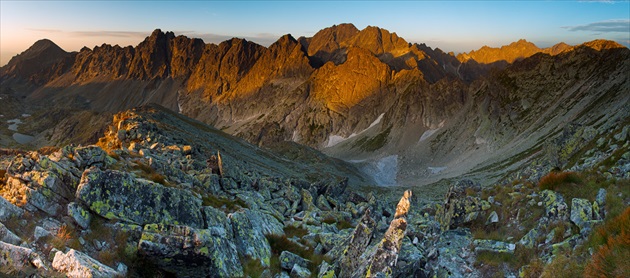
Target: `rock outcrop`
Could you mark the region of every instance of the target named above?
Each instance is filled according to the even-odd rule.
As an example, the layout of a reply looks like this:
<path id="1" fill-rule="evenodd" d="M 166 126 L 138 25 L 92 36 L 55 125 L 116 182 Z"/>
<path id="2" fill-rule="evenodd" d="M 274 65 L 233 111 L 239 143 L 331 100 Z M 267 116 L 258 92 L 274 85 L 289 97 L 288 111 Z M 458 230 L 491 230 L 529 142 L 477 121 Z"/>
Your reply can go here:
<path id="1" fill-rule="evenodd" d="M 123 172 L 93 169 L 88 169 L 83 175 L 76 192 L 76 198 L 81 201 L 94 212 L 108 219 L 117 219 L 128 222 L 141 225 L 152 223 L 158 223 L 182 225 L 198 228 L 203 227 L 203 220 L 201 212 L 201 199 L 187 191 L 168 187 L 147 180 L 137 179 L 130 175 Z"/>
<path id="2" fill-rule="evenodd" d="M 215 229 L 197 229 L 186 226 L 176 226 L 149 224 L 144 227 L 138 247 L 139 254 L 166 270 L 181 276 L 198 276 L 229 277 L 242 276 L 243 271 L 235 245 L 230 241 L 226 232 Z"/>
<path id="3" fill-rule="evenodd" d="M 101 278 L 110 277 L 119 277 L 125 275 L 119 273 L 115 270 L 82 253 L 72 249 L 65 253 L 58 251 L 55 255 L 51 266 L 56 270 L 70 278 L 91 277 L 103 277 Z"/>

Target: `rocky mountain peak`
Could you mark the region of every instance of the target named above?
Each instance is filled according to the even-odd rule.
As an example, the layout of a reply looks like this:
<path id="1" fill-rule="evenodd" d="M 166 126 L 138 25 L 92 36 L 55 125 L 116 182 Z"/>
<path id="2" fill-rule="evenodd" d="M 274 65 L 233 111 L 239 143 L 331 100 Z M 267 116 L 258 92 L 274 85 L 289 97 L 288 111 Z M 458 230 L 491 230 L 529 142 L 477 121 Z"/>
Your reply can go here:
<path id="1" fill-rule="evenodd" d="M 518 40 L 507 45 L 502 46 L 499 48 L 494 48 L 485 45 L 478 50 L 473 50 L 468 53 L 460 53 L 457 57 L 460 62 L 465 62 L 472 59 L 481 64 L 489 64 L 502 61 L 509 63 L 511 63 L 518 59 L 526 58 L 534 54 L 543 51 L 534 44 L 523 39 Z"/>
<path id="2" fill-rule="evenodd" d="M 359 31 L 353 24 L 346 23 L 338 25 L 334 25 L 331 27 L 325 28 L 316 33 L 311 39 L 308 48 L 308 55 L 318 58 L 318 63 L 322 65 L 328 61 L 330 61 L 337 51 L 340 50 L 342 43 L 359 33 Z"/>
<path id="3" fill-rule="evenodd" d="M 582 45 L 596 50 L 599 51 L 610 49 L 625 48 L 627 48 L 626 47 L 614 41 L 599 39 L 598 40 L 594 40 L 583 44 Z"/>
<path id="4" fill-rule="evenodd" d="M 396 33 L 390 33 L 388 30 L 373 26 L 368 26 L 351 38 L 346 41 L 343 45 L 360 47 L 368 50 L 376 55 L 379 55 L 387 52 L 390 53 L 399 50 L 406 50 L 410 45 L 402 38 L 398 37 Z"/>
<path id="5" fill-rule="evenodd" d="M 40 84 L 44 82 L 53 74 L 49 69 L 52 65 L 61 61 L 72 54 L 65 51 L 49 39 L 37 40 L 30 48 L 12 58 L 8 63 L 8 64 L 0 69 L 0 76 L 2 79 L 11 77 L 29 80 L 37 84 Z"/>

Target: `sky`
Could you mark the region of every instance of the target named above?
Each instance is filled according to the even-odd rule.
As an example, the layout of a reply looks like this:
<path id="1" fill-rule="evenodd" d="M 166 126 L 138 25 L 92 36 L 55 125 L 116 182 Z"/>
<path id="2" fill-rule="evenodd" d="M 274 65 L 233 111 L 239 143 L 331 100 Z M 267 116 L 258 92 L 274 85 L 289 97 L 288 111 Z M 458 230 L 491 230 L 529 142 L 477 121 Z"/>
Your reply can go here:
<path id="1" fill-rule="evenodd" d="M 207 43 L 218 43 L 236 36 L 267 46 L 285 34 L 290 34 L 296 38 L 303 36 L 310 37 L 323 28 L 342 23 L 353 23 L 359 30 L 369 26 L 377 26 L 396 33 L 409 42 L 420 43 L 449 52 L 466 52 L 485 46 L 498 47 L 523 38 L 541 47 L 548 47 L 559 42 L 563 42 L 573 45 L 596 39 L 608 39 L 630 46 L 630 1 L 463 1 L 231 1 L 12 1 L 0 0 L 0 65 L 5 65 L 11 57 L 25 50 L 39 39 L 48 38 L 67 51 L 78 51 L 84 46 L 91 48 L 104 43 L 136 46 L 154 30 L 172 31 L 176 34 L 203 39 Z"/>

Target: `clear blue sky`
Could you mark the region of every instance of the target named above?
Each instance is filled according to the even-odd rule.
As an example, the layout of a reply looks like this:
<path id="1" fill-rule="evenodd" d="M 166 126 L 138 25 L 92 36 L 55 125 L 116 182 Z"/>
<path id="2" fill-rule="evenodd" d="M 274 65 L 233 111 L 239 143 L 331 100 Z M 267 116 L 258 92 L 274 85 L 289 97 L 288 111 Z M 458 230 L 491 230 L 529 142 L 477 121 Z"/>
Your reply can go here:
<path id="1" fill-rule="evenodd" d="M 203 1 L 134 1 L 10 1 L 0 0 L 0 65 L 6 64 L 11 57 L 23 51 L 40 38 L 51 39 L 67 51 L 77 51 L 83 46 L 93 47 L 105 43 L 135 46 L 156 28 L 182 35 L 202 38 L 207 43 L 216 43 L 235 36 L 245 38 L 266 46 L 288 32 L 295 37 L 312 36 L 319 30 L 336 24 L 349 22 L 362 29 L 369 25 L 381 27 L 396 33 L 410 42 L 423 43 L 447 51 L 462 52 L 477 49 L 484 45 L 499 46 L 523 38 L 543 48 L 562 41 L 571 44 L 577 44 L 599 38 L 614 40 L 628 46 L 630 42 L 630 1 L 390 1 L 386 2 L 378 1 Z"/>

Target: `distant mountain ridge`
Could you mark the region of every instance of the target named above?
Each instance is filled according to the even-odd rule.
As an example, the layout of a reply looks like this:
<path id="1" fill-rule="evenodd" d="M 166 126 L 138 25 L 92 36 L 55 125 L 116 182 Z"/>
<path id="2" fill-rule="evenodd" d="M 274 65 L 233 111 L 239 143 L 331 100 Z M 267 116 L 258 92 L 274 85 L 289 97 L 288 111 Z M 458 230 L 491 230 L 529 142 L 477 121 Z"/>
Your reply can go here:
<path id="1" fill-rule="evenodd" d="M 349 160 L 372 162 L 387 158 L 395 162 L 394 182 L 413 179 L 430 181 L 462 174 L 504 158 L 497 155 L 514 142 L 528 138 L 522 145 L 541 147 L 529 143 L 557 136 L 557 130 L 571 123 L 593 125 L 586 115 L 598 115 L 610 123 L 624 120 L 628 111 L 621 109 L 619 116 L 610 115 L 606 108 L 627 106 L 629 50 L 615 42 L 599 40 L 572 47 L 561 43 L 543 50 L 524 40 L 499 48 L 486 47 L 456 56 L 421 44 L 412 44 L 385 29 L 371 26 L 359 31 L 353 24 L 340 24 L 321 30 L 311 38 L 284 36 L 268 47 L 237 38 L 213 44 L 156 30 L 136 47 L 101 46 L 72 53 L 65 52 L 50 42 L 39 43 L 11 60 L 8 65 L 0 68 L 0 80 L 3 90 L 25 97 L 25 102 L 34 107 L 48 107 L 115 112 L 150 103 L 156 103 L 259 145 L 265 146 L 284 141 L 292 141 L 322 150 L 333 156 Z M 552 115 L 564 121 L 537 122 L 536 115 Z M 572 103 L 579 106 L 551 110 L 558 103 Z M 427 167 L 434 169 L 450 168 L 452 172 L 429 171 Z M 28 63 L 42 60 L 36 68 Z M 509 155 L 524 155 L 519 151 Z"/>

